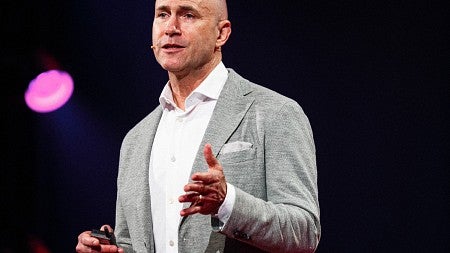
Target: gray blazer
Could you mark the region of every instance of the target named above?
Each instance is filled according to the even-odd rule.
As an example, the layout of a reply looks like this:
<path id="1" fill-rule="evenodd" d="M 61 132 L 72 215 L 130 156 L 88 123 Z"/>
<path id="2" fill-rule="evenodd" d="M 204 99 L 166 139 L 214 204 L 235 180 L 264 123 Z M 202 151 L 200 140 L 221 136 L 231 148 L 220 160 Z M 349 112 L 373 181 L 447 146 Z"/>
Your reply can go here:
<path id="1" fill-rule="evenodd" d="M 216 219 L 209 216 L 198 214 L 183 218 L 179 227 L 179 251 L 188 253 L 211 252 L 313 252 L 317 247 L 321 231 L 320 225 L 315 150 L 312 132 L 308 119 L 300 107 L 295 101 L 268 89 L 250 82 L 239 75 L 230 68 L 228 79 L 220 95 L 199 149 L 191 173 L 207 168 L 203 155 L 203 145 L 210 143 L 223 168 L 227 181 L 236 187 L 236 199 L 229 221 L 223 226 Z M 128 252 L 154 252 L 148 171 L 151 148 L 162 112 L 159 106 L 127 133 L 121 148 L 117 186 L 116 221 L 115 232 L 118 244 Z"/>

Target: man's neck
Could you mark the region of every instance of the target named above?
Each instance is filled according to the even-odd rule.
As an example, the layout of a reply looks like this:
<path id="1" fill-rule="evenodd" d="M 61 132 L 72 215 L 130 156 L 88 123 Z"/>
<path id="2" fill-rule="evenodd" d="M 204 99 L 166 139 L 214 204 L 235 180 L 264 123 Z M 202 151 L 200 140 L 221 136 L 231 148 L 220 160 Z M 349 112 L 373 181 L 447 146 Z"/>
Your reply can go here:
<path id="1" fill-rule="evenodd" d="M 169 72 L 169 79 L 170 87 L 172 91 L 174 101 L 180 109 L 185 110 L 185 101 L 188 96 L 201 84 L 212 71 L 220 62 L 220 60 L 216 62 L 215 61 L 208 65 L 203 68 L 193 71 L 188 72 L 190 73 L 179 73 Z"/>

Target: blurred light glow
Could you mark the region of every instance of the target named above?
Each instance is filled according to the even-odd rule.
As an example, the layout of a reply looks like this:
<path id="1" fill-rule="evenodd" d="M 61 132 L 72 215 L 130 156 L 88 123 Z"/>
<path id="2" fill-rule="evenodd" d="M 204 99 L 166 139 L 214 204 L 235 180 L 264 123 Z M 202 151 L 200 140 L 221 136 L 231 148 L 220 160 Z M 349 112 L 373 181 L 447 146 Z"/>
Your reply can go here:
<path id="1" fill-rule="evenodd" d="M 40 74 L 30 82 L 28 88 L 25 93 L 25 101 L 29 108 L 37 112 L 44 113 L 56 110 L 63 106 L 70 98 L 72 94 L 74 86 L 72 77 L 67 72 L 59 70 L 50 70 Z"/>

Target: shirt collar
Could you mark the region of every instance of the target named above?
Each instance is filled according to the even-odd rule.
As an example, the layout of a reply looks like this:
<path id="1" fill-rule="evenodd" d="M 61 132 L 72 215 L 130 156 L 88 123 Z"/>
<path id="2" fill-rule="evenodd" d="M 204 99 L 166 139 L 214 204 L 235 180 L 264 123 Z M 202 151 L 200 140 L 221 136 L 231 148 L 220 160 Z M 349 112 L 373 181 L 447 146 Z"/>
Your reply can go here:
<path id="1" fill-rule="evenodd" d="M 228 77 L 228 71 L 221 61 L 206 78 L 202 82 L 186 99 L 186 108 L 196 104 L 201 101 L 210 100 L 217 100 L 224 85 Z M 173 100 L 172 92 L 168 81 L 164 87 L 161 94 L 159 98 L 160 105 L 164 108 L 176 108 L 176 104 Z"/>

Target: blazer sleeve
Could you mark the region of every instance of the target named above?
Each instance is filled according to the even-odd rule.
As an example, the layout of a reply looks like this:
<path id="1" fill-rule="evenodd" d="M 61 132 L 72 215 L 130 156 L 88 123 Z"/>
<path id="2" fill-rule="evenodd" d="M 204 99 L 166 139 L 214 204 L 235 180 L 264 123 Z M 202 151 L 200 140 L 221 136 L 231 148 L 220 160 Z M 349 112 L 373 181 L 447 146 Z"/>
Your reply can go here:
<path id="1" fill-rule="evenodd" d="M 233 238 L 269 252 L 315 252 L 319 241 L 321 230 L 320 226 L 317 181 L 317 174 L 315 148 L 311 127 L 308 119 L 299 105 L 294 100 L 288 100 L 283 104 L 275 109 L 275 113 L 271 113 L 256 122 L 257 128 L 262 129 L 261 144 L 256 148 L 260 149 L 258 161 L 255 166 L 260 166 L 265 173 L 265 182 L 259 182 L 266 187 L 266 199 L 256 197 L 250 192 L 245 191 L 236 186 L 236 197 L 234 206 L 229 219 L 220 232 L 226 234 L 228 238 Z M 251 176 L 251 167 L 248 172 Z"/>

